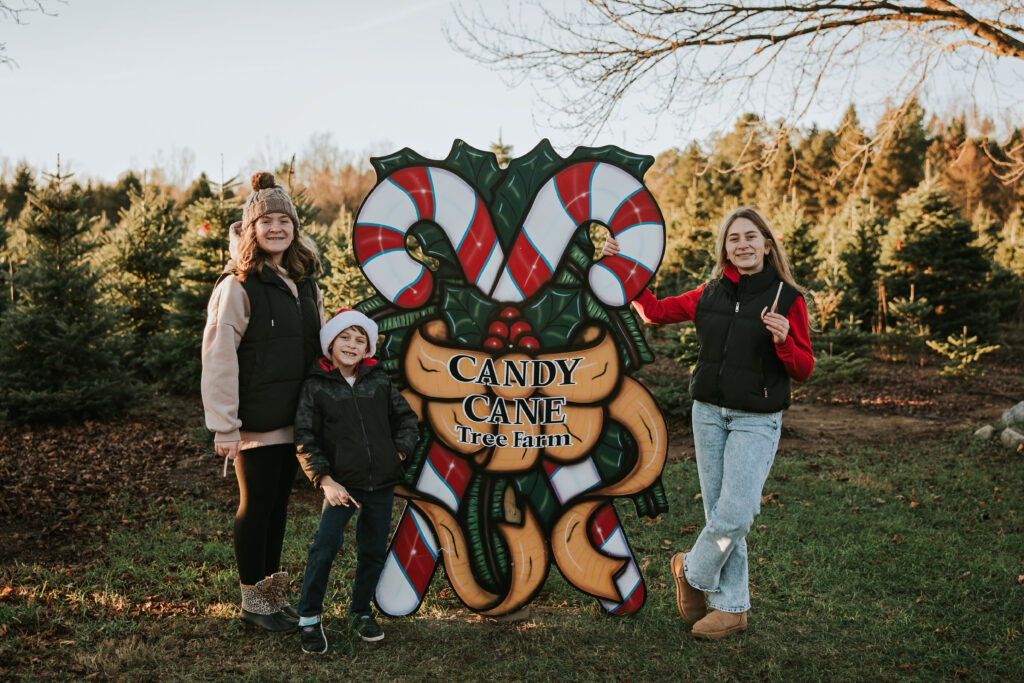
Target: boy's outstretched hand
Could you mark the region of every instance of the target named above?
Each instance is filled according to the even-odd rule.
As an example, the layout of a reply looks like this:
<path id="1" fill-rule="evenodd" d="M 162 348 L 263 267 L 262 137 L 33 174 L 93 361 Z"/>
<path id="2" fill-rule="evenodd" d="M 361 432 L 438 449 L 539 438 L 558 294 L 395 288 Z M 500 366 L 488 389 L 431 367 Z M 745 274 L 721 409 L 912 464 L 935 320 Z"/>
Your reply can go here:
<path id="1" fill-rule="evenodd" d="M 320 486 L 323 491 L 328 504 L 335 506 L 348 506 L 353 503 L 357 508 L 360 507 L 359 503 L 351 496 L 345 488 L 328 475 L 321 477 Z"/>

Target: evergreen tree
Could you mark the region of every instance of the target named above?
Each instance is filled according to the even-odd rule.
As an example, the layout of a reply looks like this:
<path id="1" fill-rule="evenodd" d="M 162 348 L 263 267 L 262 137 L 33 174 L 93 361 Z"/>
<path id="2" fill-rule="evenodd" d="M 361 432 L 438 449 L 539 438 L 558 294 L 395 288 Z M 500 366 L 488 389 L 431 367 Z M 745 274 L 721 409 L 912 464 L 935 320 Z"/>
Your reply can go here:
<path id="1" fill-rule="evenodd" d="M 882 140 L 882 146 L 876 147 L 873 162 L 868 174 L 867 182 L 870 194 L 875 200 L 879 210 L 885 216 L 891 216 L 895 212 L 898 199 L 906 192 L 920 183 L 924 175 L 924 162 L 929 143 L 923 123 L 924 111 L 915 99 L 903 110 L 899 109 L 887 111 L 878 125 L 876 139 L 883 137 L 887 128 L 893 125 L 894 131 L 889 140 Z"/>
<path id="2" fill-rule="evenodd" d="M 95 245 L 88 240 L 89 222 L 85 215 L 85 198 L 57 171 L 44 189 L 31 195 L 30 204 L 18 222 L 24 238 L 24 262 L 13 274 L 18 300 L 0 315 L 0 374 L 4 379 L 4 389 L 0 394 L 0 418 L 12 422 L 53 422 L 110 415 L 122 410 L 138 393 L 138 385 L 123 371 L 123 346 L 114 334 L 115 317 L 100 300 L 97 284 L 100 276 L 89 265 Z"/>
<path id="3" fill-rule="evenodd" d="M 813 287 L 818 279 L 818 268 L 817 243 L 812 234 L 813 224 L 807 218 L 801 205 L 794 195 L 771 216 L 771 223 L 775 232 L 781 234 L 786 254 L 794 277 L 799 284 L 806 287 Z"/>
<path id="4" fill-rule="evenodd" d="M 489 150 L 493 153 L 500 168 L 506 168 L 513 158 L 513 146 L 503 142 L 502 136 L 499 130 L 499 135 L 498 140 L 490 145 Z"/>
<path id="5" fill-rule="evenodd" d="M 195 203 L 201 199 L 214 197 L 214 193 L 209 180 L 205 172 L 201 172 L 199 178 L 194 181 L 186 191 L 182 202 L 183 207 L 187 207 Z M 225 197 L 226 200 L 231 197 Z"/>
<path id="6" fill-rule="evenodd" d="M 85 191 L 86 209 L 88 217 L 101 217 L 108 221 L 113 222 L 119 214 L 129 207 L 132 193 L 137 193 L 141 191 L 142 185 L 141 181 L 133 172 L 129 171 L 121 176 L 116 184 L 110 185 L 99 183 L 94 187 L 90 182 Z"/>
<path id="7" fill-rule="evenodd" d="M 860 329 L 865 332 L 875 329 L 875 317 L 878 310 L 878 265 L 881 247 L 881 241 L 886 229 L 886 220 L 876 209 L 871 201 L 862 197 L 851 199 L 841 217 L 849 227 L 849 237 L 841 249 L 839 257 L 843 269 L 844 295 L 840 305 L 838 317 L 844 319 L 848 317 L 858 323 Z"/>
<path id="8" fill-rule="evenodd" d="M 110 273 L 108 279 L 111 300 L 121 312 L 122 327 L 129 333 L 133 364 L 142 367 L 144 357 L 151 352 L 148 344 L 153 335 L 165 329 L 165 311 L 177 286 L 170 274 L 179 265 L 178 243 L 182 236 L 183 227 L 178 212 L 170 200 L 160 194 L 155 186 L 150 185 L 139 191 L 130 191 L 130 206 L 120 212 L 120 221 L 106 236 L 104 254 Z"/>
<path id="9" fill-rule="evenodd" d="M 802 137 L 796 148 L 797 161 L 793 187 L 800 200 L 806 217 L 812 221 L 820 219 L 836 210 L 836 203 L 829 180 L 836 174 L 835 150 L 838 138 L 830 131 L 821 131 L 815 126 Z"/>
<path id="10" fill-rule="evenodd" d="M 846 111 L 836 131 L 837 138 L 834 149 L 835 167 L 831 182 L 831 193 L 837 206 L 844 204 L 848 198 L 859 194 L 859 188 L 864 185 L 870 160 L 868 152 L 869 140 L 862 128 L 854 106 L 851 104 Z"/>
<path id="11" fill-rule="evenodd" d="M 218 198 L 202 198 L 186 209 L 185 231 L 178 245 L 180 263 L 171 276 L 177 285 L 166 317 L 166 331 L 153 337 L 153 353 L 146 357 L 146 369 L 164 387 L 177 393 L 188 394 L 198 393 L 201 367 L 200 351 L 208 301 L 216 283 L 228 261 L 228 231 L 230 224 L 242 217 L 240 208 L 222 201 Z"/>
<path id="12" fill-rule="evenodd" d="M 950 195 L 931 177 L 900 199 L 897 215 L 890 221 L 887 234 L 883 240 L 881 259 L 887 298 L 910 297 L 912 286 L 916 297 L 926 299 L 934 309 L 923 321 L 940 339 L 960 331 L 964 326 L 984 340 L 990 338 L 995 333 L 996 312 L 992 295 L 987 291 L 990 277 L 990 263 L 981 247 L 977 245 L 970 222 L 963 219 L 956 208 Z"/>

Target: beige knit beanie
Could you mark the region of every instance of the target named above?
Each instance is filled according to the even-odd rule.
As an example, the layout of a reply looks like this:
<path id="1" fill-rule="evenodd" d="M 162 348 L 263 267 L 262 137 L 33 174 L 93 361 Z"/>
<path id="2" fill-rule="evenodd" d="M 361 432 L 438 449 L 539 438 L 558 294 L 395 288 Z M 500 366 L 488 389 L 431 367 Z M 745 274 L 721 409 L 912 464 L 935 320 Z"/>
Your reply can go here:
<path id="1" fill-rule="evenodd" d="M 243 209 L 242 226 L 243 230 L 247 228 L 260 217 L 269 213 L 282 213 L 287 215 L 292 219 L 294 229 L 299 229 L 299 222 L 296 210 L 290 198 L 282 186 L 276 184 L 274 175 L 267 172 L 259 172 L 252 176 L 251 184 L 253 191 L 247 198 Z"/>

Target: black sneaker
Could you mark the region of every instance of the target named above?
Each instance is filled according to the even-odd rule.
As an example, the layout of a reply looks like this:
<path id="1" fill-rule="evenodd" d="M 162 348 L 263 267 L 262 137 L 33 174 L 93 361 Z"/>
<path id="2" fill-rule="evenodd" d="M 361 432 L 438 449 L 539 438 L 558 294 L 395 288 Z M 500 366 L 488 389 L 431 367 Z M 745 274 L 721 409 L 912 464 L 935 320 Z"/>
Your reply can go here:
<path id="1" fill-rule="evenodd" d="M 311 625 L 299 627 L 301 648 L 303 652 L 314 654 L 323 654 L 327 652 L 328 646 L 322 625 L 322 619 L 316 623 Z"/>
<path id="2" fill-rule="evenodd" d="M 372 615 L 360 615 L 354 619 L 355 627 L 360 637 L 363 641 L 372 642 L 381 641 L 384 637 L 384 632 Z"/>

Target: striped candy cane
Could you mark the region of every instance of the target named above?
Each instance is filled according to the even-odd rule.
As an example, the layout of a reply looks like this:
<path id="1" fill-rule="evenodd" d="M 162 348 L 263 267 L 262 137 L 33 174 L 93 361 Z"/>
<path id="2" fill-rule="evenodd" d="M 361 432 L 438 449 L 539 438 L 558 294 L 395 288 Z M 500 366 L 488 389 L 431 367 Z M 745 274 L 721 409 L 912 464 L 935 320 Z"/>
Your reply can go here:
<path id="1" fill-rule="evenodd" d="M 580 162 L 559 171 L 540 189 L 529 211 L 493 293 L 494 300 L 515 302 L 528 298 L 550 280 L 576 229 L 582 224 L 593 221 L 605 224 L 620 243 L 620 254 L 603 259 L 590 267 L 588 279 L 592 291 L 605 304 L 616 307 L 625 305 L 639 294 L 651 279 L 661 260 L 664 247 L 664 225 L 658 205 L 647 189 L 629 173 L 611 164 L 598 162 Z"/>
<path id="2" fill-rule="evenodd" d="M 406 167 L 386 177 L 367 197 L 355 221 L 354 240 L 356 257 L 368 279 L 385 298 L 403 308 L 414 308 L 428 301 L 434 284 L 432 274 L 405 250 L 405 237 L 412 226 L 423 220 L 433 221 L 444 231 L 453 247 L 465 275 L 481 292 L 500 302 L 519 302 L 532 296 L 551 279 L 577 227 L 592 220 L 605 224 L 620 243 L 620 254 L 605 258 L 591 266 L 587 278 L 593 292 L 605 305 L 624 306 L 642 291 L 660 263 L 664 247 L 664 223 L 655 200 L 642 184 L 624 170 L 605 162 L 579 162 L 560 170 L 539 189 L 509 255 L 502 251 L 488 211 L 475 190 L 457 175 L 435 166 Z"/>
<path id="3" fill-rule="evenodd" d="M 375 591 L 375 600 L 379 609 L 385 614 L 393 617 L 406 616 L 416 611 L 421 603 L 439 560 L 439 547 L 429 522 L 409 504 L 405 510 L 393 537 L 386 561 Z M 454 514 L 458 511 L 462 497 L 470 480 L 471 470 L 467 462 L 436 441 L 431 447 L 416 484 L 417 490 L 434 498 L 442 503 Z"/>
<path id="4" fill-rule="evenodd" d="M 609 501 L 600 507 L 588 523 L 588 533 L 592 544 L 608 555 L 629 560 L 625 570 L 614 579 L 620 595 L 624 598 L 621 603 L 599 598 L 599 603 L 609 614 L 622 615 L 635 613 L 643 605 L 645 597 L 645 587 L 639 570 L 613 506 Z M 546 459 L 543 464 L 557 498 L 563 506 L 570 500 L 600 485 L 601 478 L 591 457 L 577 463 L 559 466 Z"/>
<path id="5" fill-rule="evenodd" d="M 356 257 L 368 279 L 390 301 L 404 308 L 415 308 L 426 302 L 432 292 L 433 276 L 422 264 L 411 257 L 405 247 L 405 238 L 410 228 L 418 222 L 428 220 L 435 223 L 443 230 L 454 247 L 460 264 L 468 280 L 485 292 L 490 290 L 499 270 L 503 256 L 488 210 L 475 190 L 457 175 L 441 168 L 430 166 L 416 166 L 399 170 L 386 177 L 366 198 L 356 219 L 353 236 Z"/>

